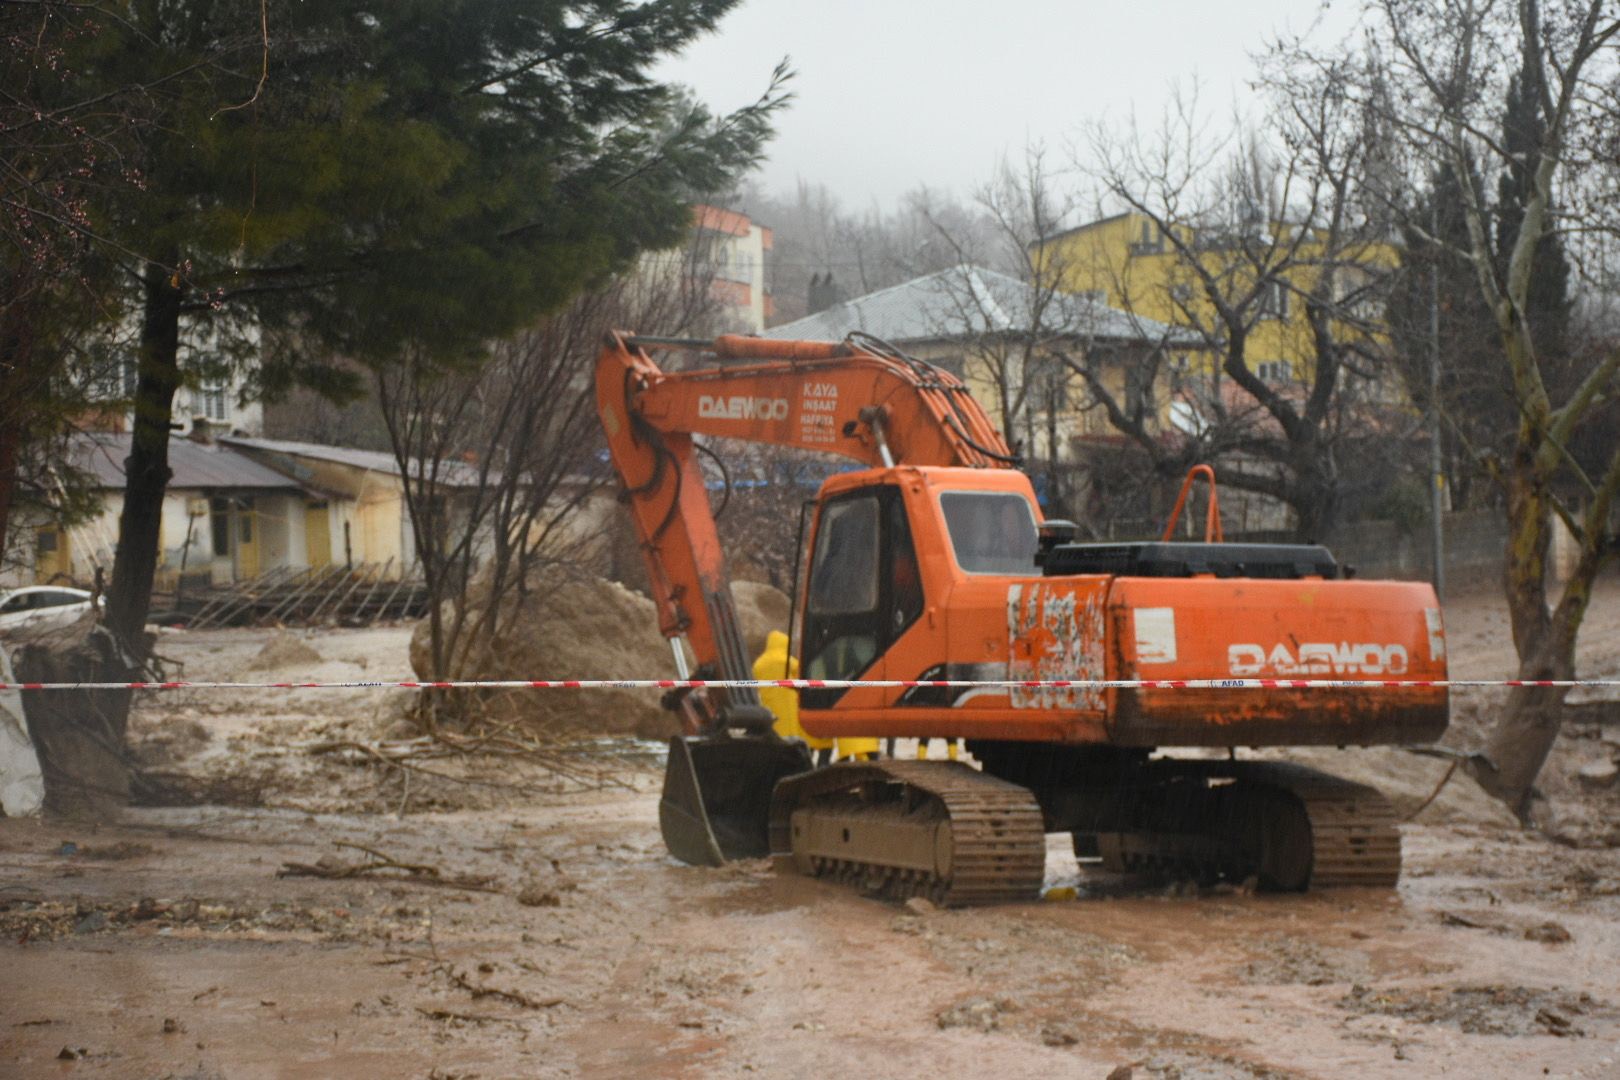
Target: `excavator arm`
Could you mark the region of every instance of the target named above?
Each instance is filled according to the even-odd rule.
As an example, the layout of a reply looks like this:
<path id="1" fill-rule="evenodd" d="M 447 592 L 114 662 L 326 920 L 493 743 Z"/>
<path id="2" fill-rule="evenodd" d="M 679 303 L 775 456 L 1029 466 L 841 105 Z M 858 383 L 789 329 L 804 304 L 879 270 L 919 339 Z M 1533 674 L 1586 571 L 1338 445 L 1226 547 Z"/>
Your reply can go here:
<path id="1" fill-rule="evenodd" d="M 600 419 L 645 560 L 662 633 L 671 640 L 678 674 L 746 680 L 753 676 L 733 604 L 725 559 L 702 475 L 694 436 L 723 437 L 841 455 L 874 467 L 904 464 L 1000 468 L 1018 462 L 960 379 L 932 365 L 908 358 L 877 340 L 854 336 L 842 343 L 796 342 L 729 336 L 710 342 L 643 338 L 610 333 L 597 363 L 597 400 Z M 804 746 L 775 738 L 771 715 L 752 689 L 712 688 L 675 694 L 685 736 L 672 739 L 660 812 L 661 831 L 671 854 L 691 864 L 711 864 L 768 854 L 767 810 L 776 781 L 810 767 Z M 661 347 L 713 355 L 713 366 L 681 371 L 662 371 L 647 352 Z M 689 673 L 681 641 L 688 642 L 698 667 Z"/>

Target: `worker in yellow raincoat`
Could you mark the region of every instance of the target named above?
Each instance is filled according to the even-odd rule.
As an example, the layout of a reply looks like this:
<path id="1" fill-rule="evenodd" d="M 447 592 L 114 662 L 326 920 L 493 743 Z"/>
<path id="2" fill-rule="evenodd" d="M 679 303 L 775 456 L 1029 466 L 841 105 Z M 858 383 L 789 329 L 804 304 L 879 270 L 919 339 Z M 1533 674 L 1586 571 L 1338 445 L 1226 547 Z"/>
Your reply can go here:
<path id="1" fill-rule="evenodd" d="M 810 735 L 800 725 L 798 713 L 799 695 L 797 690 L 777 687 L 760 688 L 759 694 L 760 702 L 776 716 L 774 730 L 780 737 L 802 739 L 814 754 L 817 764 L 825 764 L 837 758 L 860 759 L 876 758 L 881 742 L 874 738 L 825 739 Z M 780 631 L 771 631 L 767 637 L 764 651 L 753 664 L 754 678 L 761 680 L 787 679 L 798 678 L 799 672 L 797 660 L 788 657 L 788 636 Z"/>

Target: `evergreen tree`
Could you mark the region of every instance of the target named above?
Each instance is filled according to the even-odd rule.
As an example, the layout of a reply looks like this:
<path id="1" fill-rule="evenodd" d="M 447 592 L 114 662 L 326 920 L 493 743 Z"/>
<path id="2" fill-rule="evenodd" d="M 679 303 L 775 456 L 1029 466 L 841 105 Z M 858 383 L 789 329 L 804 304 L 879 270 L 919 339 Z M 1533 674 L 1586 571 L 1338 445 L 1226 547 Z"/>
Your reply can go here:
<path id="1" fill-rule="evenodd" d="M 1492 498 L 1480 458 L 1504 450 L 1517 416 L 1492 316 L 1482 299 L 1473 266 L 1463 254 L 1469 248 L 1462 183 L 1455 169 L 1444 167 L 1436 173 L 1404 226 L 1401 265 L 1391 291 L 1388 314 L 1395 359 L 1412 400 L 1425 410 L 1431 406 L 1431 309 L 1437 299 L 1443 465 L 1456 507 L 1472 505 Z M 1480 175 L 1470 167 L 1468 181 L 1475 192 L 1483 192 Z"/>
<path id="2" fill-rule="evenodd" d="M 1538 67 L 1533 56 L 1527 55 L 1521 71 L 1510 80 L 1502 123 L 1502 144 L 1508 162 L 1499 179 L 1496 208 L 1495 252 L 1498 276 L 1505 278 L 1508 260 L 1524 216 L 1524 207 L 1531 193 L 1532 181 L 1530 159 L 1537 154 L 1545 138 Z M 1538 240 L 1534 260 L 1534 272 L 1530 282 L 1526 315 L 1535 331 L 1538 355 L 1555 371 L 1567 366 L 1571 306 L 1568 293 L 1570 269 L 1560 236 L 1550 230 Z"/>
<path id="3" fill-rule="evenodd" d="M 640 251 L 672 244 L 688 227 L 691 195 L 718 188 L 757 160 L 781 102 L 781 70 L 761 101 L 721 120 L 649 75 L 658 60 L 711 29 L 736 0 L 404 0 L 382 7 L 349 0 L 269 0 L 264 9 L 249 0 L 146 0 L 81 49 L 76 60 L 87 80 L 109 87 L 157 79 L 146 100 L 151 122 L 136 148 L 145 190 L 111 196 L 95 211 L 100 230 L 140 258 L 129 274 L 142 313 L 132 448 L 108 609 L 110 627 L 134 642 L 146 615 L 156 559 L 172 406 L 187 366 L 250 363 L 263 394 L 305 384 L 338 396 L 356 386 L 355 366 L 328 363 L 334 355 L 385 366 L 406 347 L 454 363 L 477 363 L 487 343 L 555 310 L 581 289 L 627 266 Z"/>

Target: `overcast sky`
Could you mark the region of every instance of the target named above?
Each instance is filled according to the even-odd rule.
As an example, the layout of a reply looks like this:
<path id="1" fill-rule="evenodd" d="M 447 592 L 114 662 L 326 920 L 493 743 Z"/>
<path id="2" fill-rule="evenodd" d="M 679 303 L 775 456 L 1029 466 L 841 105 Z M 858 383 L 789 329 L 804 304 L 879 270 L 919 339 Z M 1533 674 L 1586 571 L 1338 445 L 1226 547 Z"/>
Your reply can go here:
<path id="1" fill-rule="evenodd" d="M 1251 104 L 1249 56 L 1278 29 L 1307 30 L 1327 40 L 1345 31 L 1354 18 L 1353 4 L 1316 0 L 912 0 L 745 0 L 712 35 L 660 69 L 660 77 L 689 84 L 709 106 L 724 112 L 758 97 L 778 59 L 792 57 L 796 98 L 782 118 L 761 178 L 772 191 L 791 191 L 797 178 L 826 184 L 853 210 L 875 201 L 888 210 L 900 195 L 924 183 L 965 195 L 992 172 L 1001 157 L 1039 139 L 1058 152 L 1088 118 L 1124 119 L 1134 110 L 1145 124 L 1161 114 L 1171 81 L 1198 75 L 1204 104 L 1219 117 Z"/>

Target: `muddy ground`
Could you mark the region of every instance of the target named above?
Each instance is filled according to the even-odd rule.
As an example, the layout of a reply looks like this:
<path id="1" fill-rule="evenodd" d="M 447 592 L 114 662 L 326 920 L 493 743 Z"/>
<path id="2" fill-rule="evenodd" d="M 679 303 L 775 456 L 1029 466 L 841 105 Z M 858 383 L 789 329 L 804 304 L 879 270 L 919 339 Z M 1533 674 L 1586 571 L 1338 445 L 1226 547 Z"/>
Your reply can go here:
<path id="1" fill-rule="evenodd" d="M 406 692 L 186 694 L 147 698 L 132 725 L 139 755 L 180 805 L 135 808 L 116 826 L 0 819 L 0 1076 L 227 1077 L 858 1076 L 1145 1077 L 1620 1076 L 1620 794 L 1583 787 L 1577 769 L 1616 752 L 1614 724 L 1573 724 L 1547 776 L 1557 835 L 1523 832 L 1460 779 L 1405 829 L 1406 870 L 1400 889 L 1259 897 L 1128 880 L 1076 865 L 1064 837 L 1051 837 L 1048 883 L 1062 899 L 987 910 L 918 912 L 873 901 L 760 862 L 700 871 L 670 861 L 656 834 L 657 747 L 625 741 L 552 749 L 560 774 L 517 755 L 424 759 L 405 772 L 344 744 L 408 738 Z M 309 634 L 318 660 L 261 630 L 166 634 L 161 649 L 193 678 L 278 673 L 321 679 L 384 677 L 404 672 L 407 628 Z M 1505 676 L 1513 658 L 1498 600 L 1485 589 L 1447 605 L 1456 675 Z M 1391 751 L 1314 752 L 1311 759 L 1350 775 L 1376 778 L 1413 809 L 1444 773 L 1446 763 Z M 1581 662 L 1583 674 L 1620 674 L 1620 584 L 1601 589 Z M 1454 741 L 1465 745 L 1495 706 L 1489 694 L 1458 698 Z M 346 878 L 283 875 L 293 863 L 330 875 L 372 860 L 365 847 L 403 866 Z"/>

